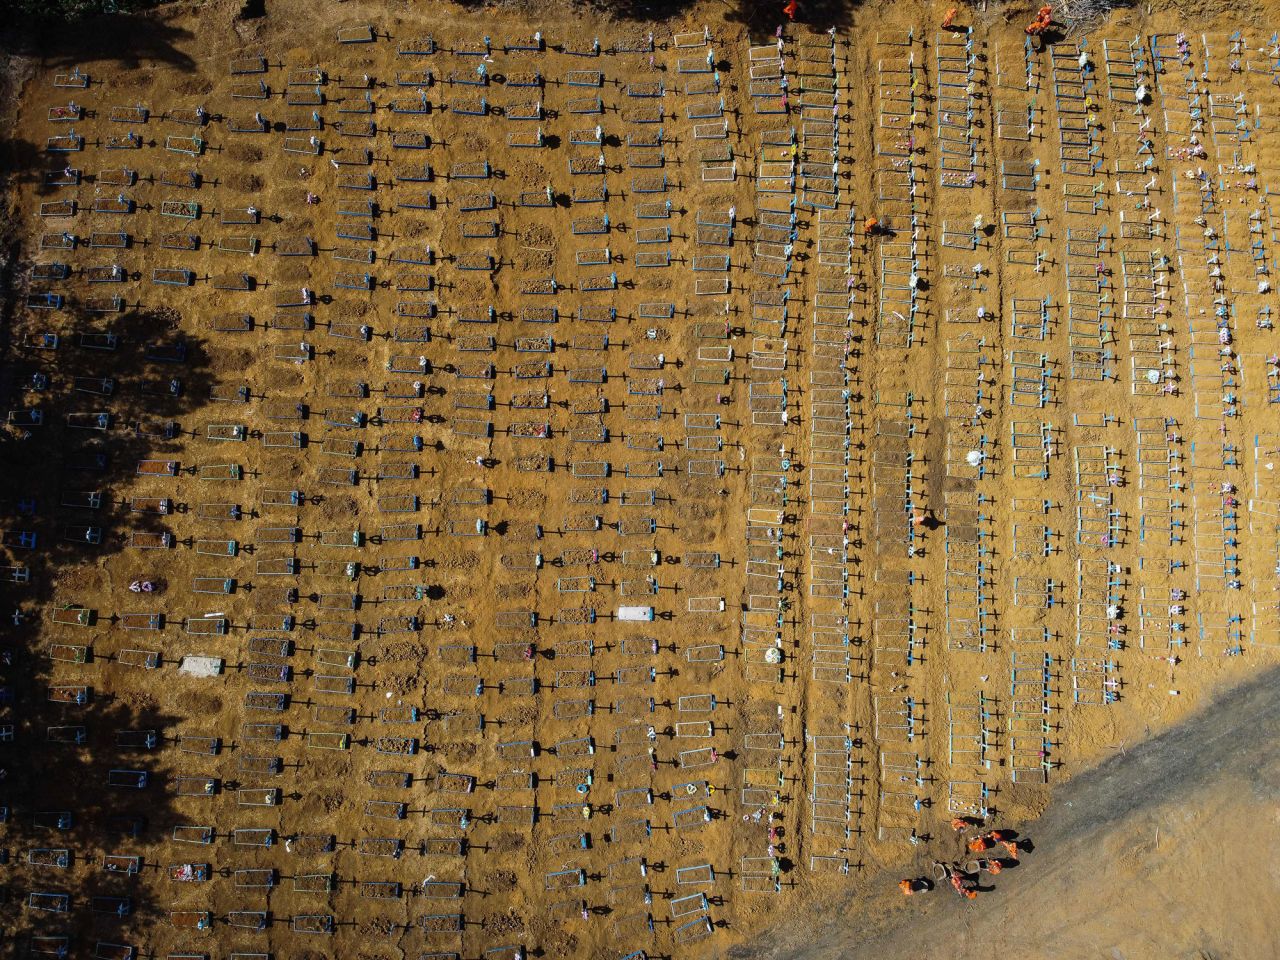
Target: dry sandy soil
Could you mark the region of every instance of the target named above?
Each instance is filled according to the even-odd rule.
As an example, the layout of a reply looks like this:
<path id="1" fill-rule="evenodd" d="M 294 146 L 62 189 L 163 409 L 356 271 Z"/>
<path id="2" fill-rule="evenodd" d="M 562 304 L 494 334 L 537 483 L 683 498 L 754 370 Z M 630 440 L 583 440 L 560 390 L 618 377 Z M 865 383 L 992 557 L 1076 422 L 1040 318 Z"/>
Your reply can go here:
<path id="1" fill-rule="evenodd" d="M 931 5 L 820 6 L 776 35 L 775 13 L 726 2 L 667 11 L 351 3 L 269 3 L 266 18 L 238 20 L 236 3 L 214 2 L 96 23 L 12 59 L 5 189 L 11 250 L 3 390 L 4 724 L 3 922 L 14 955 L 362 957 L 890 956 L 1247 957 L 1273 955 L 1275 708 L 1261 677 L 1276 651 L 1280 505 L 1274 270 L 1278 51 L 1265 28 L 1216 9 L 1063 26 L 1039 52 L 1023 45 L 1024 12 L 962 11 L 948 33 Z M 971 864 L 953 816 L 1024 831 L 1021 864 L 981 875 L 973 903 L 942 889 L 903 899 L 898 879 L 932 876 L 931 860 Z M 219 661 L 217 677 L 190 676 L 184 656 Z M 651 622 L 621 622 L 622 605 L 654 609 Z"/>

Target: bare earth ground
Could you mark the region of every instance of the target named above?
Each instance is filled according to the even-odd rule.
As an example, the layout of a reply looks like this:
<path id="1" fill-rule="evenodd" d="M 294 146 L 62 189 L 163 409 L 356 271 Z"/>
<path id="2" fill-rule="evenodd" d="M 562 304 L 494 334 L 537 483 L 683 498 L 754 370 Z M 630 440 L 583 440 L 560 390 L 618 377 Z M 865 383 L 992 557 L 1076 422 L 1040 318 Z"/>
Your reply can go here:
<path id="1" fill-rule="evenodd" d="M 829 957 L 985 957 L 993 951 L 1024 958 L 1213 958 L 1274 956 L 1280 947 L 1270 905 L 1275 897 L 1277 844 L 1275 804 L 1279 784 L 1275 743 L 1278 719 L 1274 669 L 1209 702 L 1204 712 L 1078 776 L 1056 793 L 1053 804 L 1030 829 L 1038 849 L 1003 895 L 979 906 L 948 897 L 896 910 L 882 898 L 847 904 L 848 918 L 822 920 L 803 938 L 791 922 L 736 955 L 811 960 Z"/>
<path id="2" fill-rule="evenodd" d="M 1274 758 L 1261 747 L 1276 718 L 1261 672 L 1275 651 L 1280 373 L 1274 329 L 1275 180 L 1276 63 L 1269 26 L 1188 20 L 1183 52 L 1163 18 L 1128 12 L 1086 34 L 1080 26 L 1040 54 L 1024 49 L 1020 14 L 960 14 L 972 34 L 938 32 L 939 7 L 879 5 L 784 29 L 781 90 L 772 16 L 714 3 L 658 24 L 548 6 L 432 9 L 364 3 L 270 4 L 266 19 L 235 21 L 236 3 L 214 3 L 95 24 L 16 64 L 6 197 L 17 242 L 4 371 L 3 552 L 6 637 L 3 921 L 12 955 L 394 957 L 907 956 L 1229 956 L 1273 954 Z M 985 813 L 1035 844 L 970 905 L 942 890 L 906 901 L 895 882 L 963 854 L 950 817 Z M 216 679 L 179 672 L 191 654 L 222 660 Z M 622 604 L 654 607 L 653 622 L 619 623 Z M 182 863 L 209 865 L 202 884 L 170 879 Z M 1216 308 L 1226 306 L 1232 351 L 1219 351 Z M 910 531 L 908 508 L 928 508 L 939 525 Z"/>

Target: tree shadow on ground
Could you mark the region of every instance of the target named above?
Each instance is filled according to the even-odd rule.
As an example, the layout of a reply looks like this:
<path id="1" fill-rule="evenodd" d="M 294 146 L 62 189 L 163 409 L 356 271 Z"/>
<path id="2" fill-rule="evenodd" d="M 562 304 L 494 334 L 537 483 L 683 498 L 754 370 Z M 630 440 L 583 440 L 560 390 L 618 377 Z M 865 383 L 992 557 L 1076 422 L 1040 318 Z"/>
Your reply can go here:
<path id="1" fill-rule="evenodd" d="M 692 5 L 686 0 L 590 0 L 586 5 L 593 14 L 603 15 L 618 21 L 642 23 L 659 23 L 686 16 Z M 773 32 L 779 24 L 789 22 L 783 10 L 786 0 L 721 0 L 721 6 L 710 8 L 731 23 L 742 24 L 755 33 Z M 795 24 L 824 30 L 833 27 L 845 27 L 851 25 L 854 12 L 861 6 L 860 0 L 800 0 Z M 474 9 L 490 6 L 489 0 L 458 0 L 464 8 Z"/>
<path id="2" fill-rule="evenodd" d="M 860 0 L 800 0 L 794 26 L 823 30 L 848 27 L 852 24 L 854 14 L 861 5 Z M 781 1 L 762 3 L 749 0 L 737 0 L 726 15 L 728 21 L 742 24 L 754 33 L 771 32 L 779 25 L 788 23 Z"/>
<path id="3" fill-rule="evenodd" d="M 191 32 L 168 23 L 164 13 L 156 12 L 147 15 L 125 14 L 104 14 L 71 23 L 53 18 L 14 18 L 0 26 L 0 51 L 43 59 L 46 66 L 53 68 L 79 66 L 91 75 L 90 66 L 95 63 L 111 63 L 120 69 L 135 69 L 152 60 L 194 70 L 195 61 L 178 47 L 196 38 Z"/>
<path id="4" fill-rule="evenodd" d="M 161 706 L 161 696 L 130 675 L 151 668 L 159 684 L 177 668 L 164 640 L 182 627 L 165 619 L 165 596 L 128 591 L 128 576 L 162 579 L 169 546 L 143 552 L 140 545 L 163 542 L 168 515 L 138 512 L 138 504 L 113 497 L 111 490 L 136 472 L 138 461 L 167 458 L 178 435 L 159 428 L 171 422 L 186 430 L 191 416 L 206 404 L 212 382 L 202 342 L 176 338 L 177 314 L 136 305 L 113 314 L 94 314 L 69 289 L 60 311 L 24 311 L 10 322 L 11 335 L 0 371 L 0 392 L 15 415 L 0 442 L 0 527 L 5 531 L 0 552 L 0 737 L 0 803 L 4 844 L 12 858 L 0 903 L 0 927 L 34 954 L 59 949 L 62 940 L 75 955 L 90 955 L 96 943 L 130 943 L 131 932 L 151 926 L 170 906 L 156 898 L 155 872 L 168 868 L 150 855 L 180 821 L 173 790 L 177 736 L 198 731 Z M 32 264 L 18 260 L 13 287 L 69 287 L 67 282 L 31 280 Z M 92 609 L 90 596 L 105 596 L 111 609 Z M 126 552 L 130 560 L 105 568 L 107 558 Z M 40 338 L 44 330 L 57 333 L 57 342 Z M 193 846 L 191 860 L 208 859 Z M 84 254 L 66 256 L 83 265 Z"/>

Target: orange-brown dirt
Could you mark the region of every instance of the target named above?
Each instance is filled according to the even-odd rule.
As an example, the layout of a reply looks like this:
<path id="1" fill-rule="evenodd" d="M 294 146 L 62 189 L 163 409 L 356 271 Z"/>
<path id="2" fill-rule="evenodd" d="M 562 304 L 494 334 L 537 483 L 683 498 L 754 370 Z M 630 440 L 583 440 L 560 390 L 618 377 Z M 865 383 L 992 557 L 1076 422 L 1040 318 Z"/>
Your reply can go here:
<path id="1" fill-rule="evenodd" d="M 267 17 L 242 21 L 234 3 L 176 4 L 147 17 L 95 20 L 10 61 L 6 189 L 9 237 L 3 496 L 4 634 L 3 925 L 18 956 L 494 957 L 719 956 L 749 944 L 787 956 L 811 929 L 835 950 L 886 923 L 880 956 L 965 956 L 894 923 L 947 935 L 949 887 L 901 899 L 897 879 L 932 877 L 931 859 L 975 866 L 948 822 L 957 815 L 1026 831 L 1021 867 L 983 874 L 969 915 L 999 943 L 998 919 L 1058 895 L 1044 875 L 1084 855 L 1048 817 L 1043 843 L 1034 824 L 1063 782 L 1179 723 L 1274 658 L 1277 626 L 1277 407 L 1272 140 L 1280 59 L 1269 29 L 1219 10 L 1059 24 L 1038 50 L 1024 42 L 1026 12 L 961 10 L 950 32 L 937 5 L 820 6 L 790 25 L 746 5 L 706 3 L 660 21 L 551 4 L 422 8 L 329 1 L 269 3 Z M 1170 867 L 1153 853 L 1099 843 L 1124 878 Z M 836 911 L 868 922 L 852 930 L 813 919 Z M 191 675 L 195 655 L 221 663 L 217 677 Z M 621 621 L 620 607 L 652 608 L 652 621 Z"/>

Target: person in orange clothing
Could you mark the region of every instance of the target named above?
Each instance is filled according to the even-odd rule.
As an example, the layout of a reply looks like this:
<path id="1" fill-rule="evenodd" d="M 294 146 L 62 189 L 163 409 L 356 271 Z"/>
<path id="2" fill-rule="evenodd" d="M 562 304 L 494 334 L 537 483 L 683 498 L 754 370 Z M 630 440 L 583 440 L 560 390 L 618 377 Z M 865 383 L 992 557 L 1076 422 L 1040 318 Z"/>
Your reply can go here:
<path id="1" fill-rule="evenodd" d="M 950 822 L 951 827 L 955 832 L 960 832 L 971 826 L 967 819 L 960 817 L 955 817 Z"/>
<path id="2" fill-rule="evenodd" d="M 913 527 L 925 527 L 932 528 L 932 519 L 929 509 L 925 507 L 913 507 L 912 511 L 911 522 Z"/>
<path id="3" fill-rule="evenodd" d="M 1052 8 L 1046 5 L 1041 7 L 1035 19 L 1026 27 L 1025 31 L 1028 35 L 1037 36 L 1045 32 L 1052 24 Z"/>
<path id="4" fill-rule="evenodd" d="M 1019 850 L 1017 841 L 1006 840 L 1001 841 L 1001 845 L 1005 847 L 1011 859 L 1017 860 L 1019 856 Z"/>
<path id="5" fill-rule="evenodd" d="M 977 853 L 982 853 L 994 846 L 994 842 L 985 836 L 979 836 L 969 840 L 967 844 L 967 848 L 970 852 Z"/>
<path id="6" fill-rule="evenodd" d="M 968 885 L 968 883 L 959 872 L 952 872 L 949 878 L 952 885 L 958 894 L 968 899 L 976 899 L 978 893 Z"/>
<path id="7" fill-rule="evenodd" d="M 939 879 L 945 879 L 950 883 L 958 894 L 968 899 L 975 899 L 977 895 L 976 891 L 971 889 L 972 881 L 953 864 L 935 860 L 931 862 L 939 874 Z"/>
<path id="8" fill-rule="evenodd" d="M 878 219 L 872 216 L 865 219 L 863 226 L 863 231 L 864 237 L 870 237 L 875 233 L 878 227 Z"/>
<path id="9" fill-rule="evenodd" d="M 986 836 L 993 841 L 998 842 L 1002 842 L 1015 839 L 1017 834 L 1013 830 L 996 829 L 987 833 Z"/>
<path id="10" fill-rule="evenodd" d="M 915 885 L 915 881 L 908 879 L 901 879 L 898 884 L 899 888 L 903 894 L 909 896 L 916 893 Z"/>
<path id="11" fill-rule="evenodd" d="M 796 14 L 798 11 L 798 4 L 797 0 L 788 0 L 783 9 L 784 14 L 788 17 L 788 20 L 794 22 Z"/>
<path id="12" fill-rule="evenodd" d="M 951 29 L 958 12 L 958 8 L 954 7 L 950 7 L 946 12 L 942 20 L 941 25 L 942 29 Z"/>

